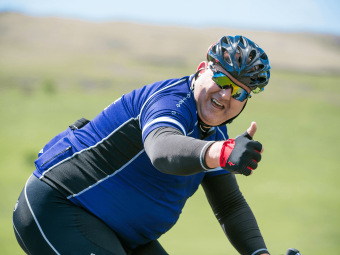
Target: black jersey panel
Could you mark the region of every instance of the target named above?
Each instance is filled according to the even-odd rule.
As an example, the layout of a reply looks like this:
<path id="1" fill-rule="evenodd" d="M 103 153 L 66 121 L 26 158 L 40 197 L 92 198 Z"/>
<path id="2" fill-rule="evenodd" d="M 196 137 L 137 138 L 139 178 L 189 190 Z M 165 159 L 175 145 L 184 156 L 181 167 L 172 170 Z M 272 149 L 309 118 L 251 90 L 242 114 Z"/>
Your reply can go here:
<path id="1" fill-rule="evenodd" d="M 75 154 L 70 158 L 64 162 L 56 166 L 44 174 L 42 180 L 57 189 L 65 195 L 68 196 L 76 194 L 86 189 L 90 186 L 106 178 L 107 178 L 121 168 L 137 155 L 141 151 L 143 150 L 142 133 L 139 127 L 137 120 L 131 119 L 94 146 L 85 149 Z"/>

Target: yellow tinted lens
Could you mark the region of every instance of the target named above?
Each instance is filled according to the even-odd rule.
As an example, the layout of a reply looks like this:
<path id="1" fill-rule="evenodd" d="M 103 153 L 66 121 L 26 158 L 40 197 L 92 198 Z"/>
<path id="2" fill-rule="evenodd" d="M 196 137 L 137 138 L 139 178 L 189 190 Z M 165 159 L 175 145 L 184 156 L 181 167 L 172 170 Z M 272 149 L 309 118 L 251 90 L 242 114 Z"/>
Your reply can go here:
<path id="1" fill-rule="evenodd" d="M 226 86 L 230 86 L 234 84 L 227 76 L 220 72 L 219 73 L 215 73 L 212 78 L 216 83 L 217 84 L 222 87 Z"/>
<path id="2" fill-rule="evenodd" d="M 214 74 L 212 78 L 213 80 L 220 88 L 225 89 L 232 88 L 231 96 L 236 99 L 242 102 L 243 101 L 249 96 L 249 92 L 248 94 L 247 91 L 237 85 L 233 82 L 232 82 L 230 78 L 221 72 L 214 72 Z"/>
<path id="3" fill-rule="evenodd" d="M 242 92 L 243 90 L 244 89 L 240 87 L 235 84 L 232 84 L 232 91 L 231 95 L 233 96 Z"/>

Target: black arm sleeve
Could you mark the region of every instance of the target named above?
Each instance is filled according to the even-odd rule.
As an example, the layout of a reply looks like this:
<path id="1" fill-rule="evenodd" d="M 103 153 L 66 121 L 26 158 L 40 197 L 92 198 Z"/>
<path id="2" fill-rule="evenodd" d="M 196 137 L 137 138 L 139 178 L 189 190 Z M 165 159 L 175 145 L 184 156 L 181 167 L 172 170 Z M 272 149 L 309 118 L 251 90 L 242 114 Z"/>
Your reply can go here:
<path id="1" fill-rule="evenodd" d="M 213 142 L 204 141 L 185 136 L 177 129 L 169 127 L 161 127 L 152 131 L 145 140 L 144 145 L 145 150 L 153 165 L 160 171 L 164 173 L 176 175 L 190 175 L 211 169 L 206 164 L 204 159 L 206 151 Z"/>
<path id="2" fill-rule="evenodd" d="M 239 189 L 235 176 L 232 174 L 223 174 L 211 177 L 204 178 L 202 183 L 205 193 L 214 213 L 227 237 L 231 243 L 240 254 L 245 255 L 249 255 L 253 254 L 256 255 L 266 253 L 266 247 L 255 218 L 250 208 Z"/>

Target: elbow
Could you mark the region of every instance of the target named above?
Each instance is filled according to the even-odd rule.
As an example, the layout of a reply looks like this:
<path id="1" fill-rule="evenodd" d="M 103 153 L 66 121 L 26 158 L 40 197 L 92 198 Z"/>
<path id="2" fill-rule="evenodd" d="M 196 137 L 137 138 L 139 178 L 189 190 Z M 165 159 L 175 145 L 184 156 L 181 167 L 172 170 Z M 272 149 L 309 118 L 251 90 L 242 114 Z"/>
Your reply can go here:
<path id="1" fill-rule="evenodd" d="M 184 168 L 179 166 L 181 165 L 176 162 L 172 162 L 168 157 L 165 156 L 163 157 L 150 158 L 151 162 L 156 169 L 161 172 L 165 174 L 175 175 L 180 176 L 185 176 L 193 174 L 191 173 L 187 173 Z"/>
<path id="2" fill-rule="evenodd" d="M 166 174 L 175 175 L 181 175 L 179 170 L 178 172 L 176 168 L 176 167 L 172 165 L 169 161 L 169 159 L 161 157 L 159 157 L 152 160 L 151 161 L 154 167 L 159 171 Z"/>
<path id="3" fill-rule="evenodd" d="M 169 167 L 167 167 L 167 164 L 166 164 L 164 159 L 158 157 L 156 158 L 152 158 L 151 161 L 152 165 L 159 171 L 166 174 L 171 174 L 169 170 Z"/>
<path id="4" fill-rule="evenodd" d="M 153 166 L 159 171 L 166 174 L 171 174 L 169 170 L 169 167 L 167 167 L 167 160 L 164 156 L 158 155 L 160 154 L 155 151 L 152 151 L 146 150 L 146 152 Z"/>

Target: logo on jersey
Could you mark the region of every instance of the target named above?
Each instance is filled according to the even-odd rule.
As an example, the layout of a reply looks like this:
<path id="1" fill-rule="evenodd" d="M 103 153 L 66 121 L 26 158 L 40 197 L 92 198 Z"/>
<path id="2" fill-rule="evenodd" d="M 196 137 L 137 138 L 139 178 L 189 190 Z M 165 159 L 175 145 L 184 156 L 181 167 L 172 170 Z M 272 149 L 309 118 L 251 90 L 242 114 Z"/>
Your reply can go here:
<path id="1" fill-rule="evenodd" d="M 113 104 L 114 104 L 122 98 L 122 97 L 119 98 L 114 101 L 114 102 L 107 106 L 104 110 L 105 110 L 110 106 Z"/>
<path id="2" fill-rule="evenodd" d="M 236 165 L 234 164 L 230 161 L 227 163 L 231 166 Z"/>
<path id="3" fill-rule="evenodd" d="M 183 104 L 185 101 L 186 100 L 191 97 L 191 92 L 189 92 L 186 97 L 184 97 L 178 102 L 179 103 L 175 105 L 178 107 L 180 107 L 182 103 Z"/>

